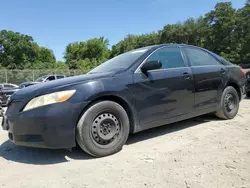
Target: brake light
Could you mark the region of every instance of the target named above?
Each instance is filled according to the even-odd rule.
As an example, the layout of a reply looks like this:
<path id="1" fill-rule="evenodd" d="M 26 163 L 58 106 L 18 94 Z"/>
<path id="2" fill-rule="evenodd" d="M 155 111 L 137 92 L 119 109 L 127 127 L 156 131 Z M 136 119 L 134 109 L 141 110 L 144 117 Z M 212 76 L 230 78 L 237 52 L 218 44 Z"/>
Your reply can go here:
<path id="1" fill-rule="evenodd" d="M 240 68 L 240 70 L 243 76 L 246 77 L 246 71 L 245 73 L 244 69 Z"/>

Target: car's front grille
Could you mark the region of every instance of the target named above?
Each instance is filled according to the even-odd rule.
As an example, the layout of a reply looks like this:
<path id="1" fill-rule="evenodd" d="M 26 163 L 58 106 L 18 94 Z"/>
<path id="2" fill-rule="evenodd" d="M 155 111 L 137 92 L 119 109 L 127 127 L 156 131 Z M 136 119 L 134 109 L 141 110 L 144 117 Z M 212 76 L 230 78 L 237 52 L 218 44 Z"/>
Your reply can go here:
<path id="1" fill-rule="evenodd" d="M 8 105 L 8 107 L 6 113 L 7 114 L 18 114 L 20 112 L 24 105 L 24 102 L 22 101 L 11 101 Z"/>

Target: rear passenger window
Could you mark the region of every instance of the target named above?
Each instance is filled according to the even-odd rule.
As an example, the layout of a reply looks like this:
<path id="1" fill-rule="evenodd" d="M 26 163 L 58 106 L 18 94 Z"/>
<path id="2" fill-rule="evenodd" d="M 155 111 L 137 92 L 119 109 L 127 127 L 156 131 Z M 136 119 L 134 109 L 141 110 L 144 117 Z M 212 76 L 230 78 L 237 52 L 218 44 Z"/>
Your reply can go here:
<path id="1" fill-rule="evenodd" d="M 214 58 L 209 54 L 206 52 L 198 49 L 190 48 L 186 48 L 185 51 L 189 61 L 192 67 L 193 66 L 201 66 L 216 65 L 220 65 L 220 63 Z"/>
<path id="2" fill-rule="evenodd" d="M 153 53 L 147 60 L 147 62 L 150 61 L 160 61 L 162 64 L 162 69 L 173 68 L 185 67 L 185 65 L 179 48 L 175 47 L 164 47 L 166 48 L 162 48 Z"/>

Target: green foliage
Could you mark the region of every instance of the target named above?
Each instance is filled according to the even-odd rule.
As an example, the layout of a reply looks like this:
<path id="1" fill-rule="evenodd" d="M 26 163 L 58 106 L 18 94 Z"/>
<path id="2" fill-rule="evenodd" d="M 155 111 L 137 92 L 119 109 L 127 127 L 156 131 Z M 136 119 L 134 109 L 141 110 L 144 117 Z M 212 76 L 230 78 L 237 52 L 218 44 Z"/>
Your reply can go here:
<path id="1" fill-rule="evenodd" d="M 31 62 L 35 62 L 36 56 L 38 56 L 38 49 L 39 49 L 38 45 L 34 42 L 32 37 L 15 32 L 11 31 L 2 30 L 1 32 L 0 30 L 0 63 L 2 67 L 13 69 L 15 68 L 22 69 L 26 66 L 25 65 Z"/>
<path id="2" fill-rule="evenodd" d="M 238 41 L 237 50 L 238 53 L 241 58 L 241 61 L 244 62 L 249 62 L 250 60 L 250 0 L 247 0 L 245 6 L 237 11 L 236 14 L 236 27 L 235 31 L 234 40 Z"/>
<path id="3" fill-rule="evenodd" d="M 160 43 L 159 39 L 159 35 L 157 33 L 153 32 L 154 33 L 139 35 L 127 35 L 124 39 L 117 44 L 113 46 L 112 47 L 111 57 L 113 57 L 122 53 L 129 51 L 133 49 L 147 46 L 151 45 L 158 44 Z"/>
<path id="4" fill-rule="evenodd" d="M 56 60 L 53 51 L 47 48 L 38 46 L 33 40 L 34 39 L 30 36 L 21 34 L 17 32 L 3 30 L 1 31 L 0 32 L 0 66 L 3 67 L 10 69 L 16 69 L 33 68 L 44 69 L 53 68 L 55 65 Z"/>
<path id="5" fill-rule="evenodd" d="M 203 47 L 204 46 L 205 38 L 205 34 L 207 27 L 207 23 L 206 25 L 205 20 L 202 16 L 197 19 L 189 18 L 184 23 L 174 24 L 169 24 L 163 27 L 165 28 L 159 32 L 160 36 L 160 42 L 163 43 L 181 43 L 194 45 Z"/>
<path id="6" fill-rule="evenodd" d="M 56 63 L 56 59 L 52 50 L 49 49 L 44 47 L 40 47 L 38 54 L 38 56 L 36 62 L 37 63 L 43 66 L 43 68 L 45 68 L 49 69 L 54 67 Z M 38 68 L 37 66 L 36 68 Z"/>
<path id="7" fill-rule="evenodd" d="M 215 6 L 215 10 L 210 11 L 207 15 L 206 13 L 206 18 L 205 18 L 209 25 L 208 26 L 208 31 L 205 39 L 205 47 L 218 54 L 222 55 L 226 58 L 227 58 L 231 61 L 235 62 L 237 59 L 235 52 L 237 52 L 237 45 L 238 41 L 234 39 L 234 30 L 236 27 L 236 10 L 232 8 L 232 7 L 231 3 L 227 2 L 225 3 L 219 3 Z"/>
<path id="8" fill-rule="evenodd" d="M 101 63 L 106 59 L 108 59 L 110 55 L 110 51 L 108 49 L 109 41 L 103 37 L 99 37 L 101 38 L 96 38 L 86 41 L 70 43 L 66 48 L 65 56 L 64 57 L 66 61 L 66 63 L 70 69 L 84 69 L 89 70 L 93 68 Z"/>
<path id="9" fill-rule="evenodd" d="M 70 68 L 66 65 L 68 64 L 66 64 L 62 61 L 57 61 L 54 67 L 56 69 L 60 69 L 65 70 Z"/>

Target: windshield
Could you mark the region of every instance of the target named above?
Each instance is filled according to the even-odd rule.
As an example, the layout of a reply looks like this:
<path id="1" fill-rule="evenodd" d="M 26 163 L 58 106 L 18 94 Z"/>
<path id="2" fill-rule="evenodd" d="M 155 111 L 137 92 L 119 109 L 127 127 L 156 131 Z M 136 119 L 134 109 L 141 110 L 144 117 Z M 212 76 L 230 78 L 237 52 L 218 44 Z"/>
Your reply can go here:
<path id="1" fill-rule="evenodd" d="M 43 82 L 45 80 L 46 76 L 41 76 L 43 77 L 40 77 L 34 81 L 38 82 Z"/>
<path id="2" fill-rule="evenodd" d="M 130 51 L 119 55 L 103 63 L 89 72 L 90 73 L 95 73 L 108 72 L 124 70 L 128 68 L 150 48 L 151 47 L 144 47 L 146 48 L 142 48 Z"/>

